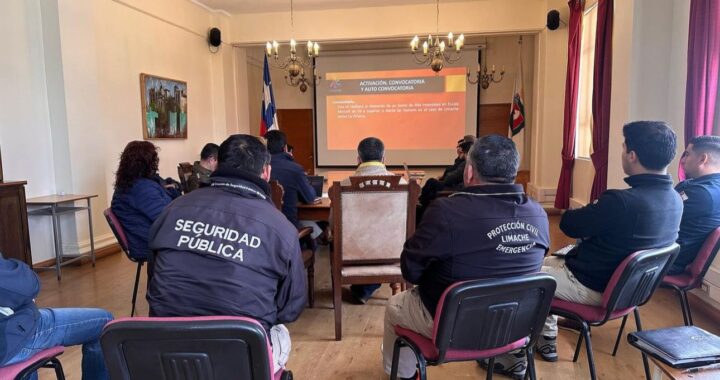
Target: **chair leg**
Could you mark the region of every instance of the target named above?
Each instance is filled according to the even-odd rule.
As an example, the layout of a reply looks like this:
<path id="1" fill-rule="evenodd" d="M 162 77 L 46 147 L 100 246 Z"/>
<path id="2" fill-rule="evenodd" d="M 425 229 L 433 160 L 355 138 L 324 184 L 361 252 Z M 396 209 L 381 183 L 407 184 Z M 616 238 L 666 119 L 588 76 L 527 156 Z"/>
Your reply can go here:
<path id="1" fill-rule="evenodd" d="M 616 341 L 614 347 L 612 354 L 612 356 L 616 356 L 616 355 L 619 345 L 624 329 L 628 315 L 625 315 L 622 320 L 621 324 Z"/>
<path id="2" fill-rule="evenodd" d="M 342 311 L 341 288 L 340 281 L 334 279 L 333 288 L 333 303 L 334 307 L 335 329 L 335 340 L 339 342 L 342 338 Z"/>
<path id="3" fill-rule="evenodd" d="M 489 359 L 487 370 L 487 374 L 486 379 L 488 380 L 492 380 L 493 376 L 495 360 L 495 358 L 493 357 Z"/>
<path id="4" fill-rule="evenodd" d="M 397 379 L 397 375 L 399 360 L 399 352 L 402 345 L 402 343 L 401 339 L 397 338 L 396 339 L 394 345 L 393 352 L 391 372 L 390 376 L 390 380 L 395 380 Z"/>
<path id="5" fill-rule="evenodd" d="M 396 295 L 398 292 L 400 288 L 400 285 L 397 283 L 391 283 L 390 286 L 392 290 L 392 295 Z"/>
<path id="6" fill-rule="evenodd" d="M 578 340 L 577 341 L 575 350 L 573 358 L 573 362 L 577 362 L 577 361 L 579 357 L 581 345 L 583 341 L 583 333 L 581 332 L 579 332 Z"/>
<path id="7" fill-rule="evenodd" d="M 592 351 L 592 347 L 590 333 L 590 329 L 587 324 L 584 320 L 582 323 L 582 330 L 581 334 L 584 335 L 585 342 L 587 351 L 588 363 L 590 370 L 590 374 L 591 380 L 595 380 L 597 379 L 595 370 L 593 353 Z"/>
<path id="8" fill-rule="evenodd" d="M 139 284 L 139 281 L 141 270 L 143 263 L 144 262 L 140 261 L 138 263 L 135 280 L 133 294 L 132 298 L 132 302 L 131 317 L 135 316 L 134 315 L 136 304 L 137 293 Z"/>
<path id="9" fill-rule="evenodd" d="M 645 353 L 641 351 L 645 375 L 645 378 L 648 380 L 652 379 L 651 375 L 650 374 L 649 366 L 646 354 Z M 634 310 L 634 315 L 636 323 L 636 327 L 637 331 L 642 331 L 642 326 L 639 311 L 640 310 L 636 307 Z"/>
<path id="10" fill-rule="evenodd" d="M 690 326 L 694 325 L 692 318 L 691 311 L 689 303 L 689 298 L 687 292 L 688 291 L 683 290 L 681 292 L 680 290 L 681 301 L 683 309 L 683 313 L 684 321 L 686 326 Z"/>
<path id="11" fill-rule="evenodd" d="M 56 376 L 57 380 L 65 380 L 64 372 L 62 366 L 61 362 L 56 358 L 51 358 L 50 362 L 55 371 Z"/>
<path id="12" fill-rule="evenodd" d="M 528 378 L 531 380 L 536 380 L 536 375 L 534 359 L 534 351 L 533 347 L 529 347 L 526 349 L 527 355 L 527 370 L 526 374 L 527 374 L 526 378 Z"/>
<path id="13" fill-rule="evenodd" d="M 313 308 L 314 306 L 314 265 L 315 259 L 313 255 L 311 262 L 307 268 L 308 296 L 308 300 L 309 308 Z"/>

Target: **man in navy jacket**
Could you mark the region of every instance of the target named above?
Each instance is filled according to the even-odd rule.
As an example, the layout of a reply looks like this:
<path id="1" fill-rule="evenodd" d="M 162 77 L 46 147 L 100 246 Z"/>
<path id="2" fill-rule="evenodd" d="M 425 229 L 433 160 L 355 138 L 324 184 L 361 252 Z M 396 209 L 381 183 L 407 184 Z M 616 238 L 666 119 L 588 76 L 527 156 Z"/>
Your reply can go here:
<path id="1" fill-rule="evenodd" d="M 623 128 L 624 141 L 621 155 L 623 171 L 629 176 L 624 179 L 631 188 L 622 190 L 607 190 L 595 201 L 580 209 L 568 210 L 561 217 L 560 228 L 568 236 L 583 240 L 565 259 L 547 257 L 542 270 L 555 277 L 557 284 L 555 297 L 572 302 L 596 306 L 601 304 L 603 293 L 612 275 L 622 261 L 632 253 L 640 250 L 665 247 L 674 243 L 677 238 L 683 206 L 679 194 L 673 190 L 672 178 L 667 174 L 667 167 L 675 156 L 676 144 L 676 135 L 665 122 L 654 121 L 639 121 L 626 124 Z M 557 361 L 556 339 L 557 333 L 557 316 L 549 316 L 538 344 L 538 352 L 545 361 Z"/>
<path id="2" fill-rule="evenodd" d="M 0 253 L 0 367 L 26 360 L 43 350 L 57 346 L 83 345 L 82 372 L 82 380 L 104 380 L 109 378 L 104 362 L 99 340 L 103 327 L 113 318 L 110 313 L 102 309 L 80 308 L 38 308 L 34 301 L 40 290 L 39 279 L 33 270 L 26 264 L 13 259 L 4 259 Z"/>
<path id="3" fill-rule="evenodd" d="M 522 186 L 514 183 L 519 165 L 519 155 L 512 140 L 498 135 L 490 135 L 478 139 L 471 148 L 467 159 L 464 180 L 466 187 L 449 197 L 437 199 L 431 203 L 416 231 L 406 242 L 401 257 L 402 276 L 417 287 L 391 297 L 386 308 L 383 350 L 385 371 L 390 373 L 394 342 L 396 338 L 393 327 L 400 326 L 431 338 L 436 307 L 443 292 L 454 282 L 475 279 L 518 276 L 539 271 L 545 254 L 549 247 L 549 230 L 547 214 L 539 204 L 526 196 Z M 404 378 L 415 378 L 416 358 L 406 347 L 400 353 L 398 375 Z"/>
<path id="4" fill-rule="evenodd" d="M 688 179 L 678 184 L 675 189 L 680 194 L 684 206 L 677 243 L 681 246 L 680 252 L 669 272 L 671 274 L 682 273 L 687 265 L 693 261 L 708 235 L 720 225 L 720 136 L 698 136 L 691 140 L 680 161 L 686 175 Z"/>
<path id="5" fill-rule="evenodd" d="M 306 204 L 313 203 L 317 197 L 315 190 L 311 185 L 302 167 L 294 161 L 292 156 L 287 151 L 287 138 L 284 132 L 277 130 L 271 130 L 266 133 L 267 146 L 268 150 L 271 155 L 271 165 L 272 167 L 271 180 L 276 180 L 282 185 L 284 192 L 283 199 L 282 212 L 296 227 L 300 227 L 297 206 L 299 201 Z"/>
<path id="6" fill-rule="evenodd" d="M 212 173 L 210 186 L 200 188 L 174 201 L 161 214 L 150 230 L 150 248 L 156 252 L 154 272 L 147 295 L 151 316 L 206 316 L 217 315 L 246 316 L 258 320 L 268 332 L 272 342 L 275 371 L 280 370 L 287 362 L 290 349 L 289 331 L 282 324 L 296 320 L 304 308 L 306 300 L 306 283 L 297 230 L 272 204 L 267 181 L 271 175 L 270 156 L 258 138 L 247 135 L 232 135 L 220 146 L 218 169 Z"/>

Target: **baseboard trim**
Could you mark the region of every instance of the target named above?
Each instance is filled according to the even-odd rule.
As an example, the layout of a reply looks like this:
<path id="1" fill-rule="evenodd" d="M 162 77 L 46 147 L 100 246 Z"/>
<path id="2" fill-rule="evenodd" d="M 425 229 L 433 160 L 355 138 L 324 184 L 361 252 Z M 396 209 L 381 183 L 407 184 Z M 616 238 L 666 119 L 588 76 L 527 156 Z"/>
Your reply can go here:
<path id="1" fill-rule="evenodd" d="M 122 251 L 118 243 L 112 243 L 101 248 L 95 249 L 95 255 L 96 259 L 98 259 L 116 254 Z M 46 268 L 55 265 L 55 258 L 42 261 L 33 264 L 33 269 L 42 268 Z M 68 265 L 83 265 L 91 262 L 91 258 L 86 256 L 76 262 Z"/>
<path id="2" fill-rule="evenodd" d="M 689 301 L 694 314 L 695 313 L 699 312 L 703 314 L 713 322 L 716 324 L 720 325 L 720 303 L 714 300 L 706 293 L 699 289 L 695 289 L 695 290 L 688 292 L 689 296 Z"/>
<path id="3" fill-rule="evenodd" d="M 540 187 L 532 183 L 527 183 L 527 192 L 528 196 L 529 196 L 548 208 L 553 207 L 557 190 L 554 188 Z"/>
<path id="4" fill-rule="evenodd" d="M 581 208 L 587 205 L 587 202 L 574 198 L 571 197 L 569 200 L 569 205 L 570 209 L 574 209 Z"/>

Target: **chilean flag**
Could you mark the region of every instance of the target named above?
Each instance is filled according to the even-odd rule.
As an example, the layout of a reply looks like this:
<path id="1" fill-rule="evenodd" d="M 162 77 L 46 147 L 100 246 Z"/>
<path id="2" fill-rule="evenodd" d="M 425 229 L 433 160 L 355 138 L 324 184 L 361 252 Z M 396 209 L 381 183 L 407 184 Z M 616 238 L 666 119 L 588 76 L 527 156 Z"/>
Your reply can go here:
<path id="1" fill-rule="evenodd" d="M 279 125 L 277 119 L 275 102 L 273 92 L 268 63 L 266 55 L 264 60 L 263 87 L 263 96 L 261 112 L 262 115 L 260 129 L 260 135 L 263 136 L 270 130 L 279 130 Z"/>

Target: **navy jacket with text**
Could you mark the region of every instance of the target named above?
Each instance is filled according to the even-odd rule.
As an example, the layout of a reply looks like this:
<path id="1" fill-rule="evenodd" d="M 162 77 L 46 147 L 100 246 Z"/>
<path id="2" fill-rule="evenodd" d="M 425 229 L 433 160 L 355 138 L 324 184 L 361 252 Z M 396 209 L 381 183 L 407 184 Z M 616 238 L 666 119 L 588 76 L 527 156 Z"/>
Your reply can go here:
<path id="1" fill-rule="evenodd" d="M 17 260 L 11 259 L 4 259 L 0 254 L 0 307 L 12 310 L 12 314 L 0 313 L 0 367 L 4 363 L 17 355 L 28 340 L 36 332 L 39 315 L 34 299 L 40 291 L 40 285 L 38 277 L 30 266 Z"/>
<path id="2" fill-rule="evenodd" d="M 453 283 L 466 280 L 517 276 L 540 271 L 545 253 L 549 248 L 549 228 L 547 214 L 539 204 L 524 194 L 522 184 L 494 184 L 467 187 L 447 198 L 438 198 L 431 203 L 415 232 L 406 242 L 401 257 L 402 276 L 408 281 L 419 285 L 419 292 L 423 303 L 431 315 L 435 315 L 437 304 L 443 292 Z"/>
<path id="3" fill-rule="evenodd" d="M 603 292 L 615 270 L 625 258 L 634 252 L 645 249 L 666 247 L 674 243 L 677 238 L 683 207 L 680 197 L 674 189 L 671 177 L 667 175 L 642 174 L 626 177 L 625 182 L 632 188 L 621 190 L 608 190 L 601 194 L 598 200 L 579 209 L 567 210 L 561 218 L 560 228 L 569 237 L 584 239 L 566 260 L 567 266 L 580 283 L 593 290 Z"/>
<path id="4" fill-rule="evenodd" d="M 684 206 L 677 243 L 680 245 L 681 249 L 669 273 L 673 274 L 682 273 L 687 265 L 693 261 L 710 232 L 720 226 L 720 172 L 684 181 L 676 186 L 675 190 L 680 194 Z"/>
<path id="5" fill-rule="evenodd" d="M 220 167 L 211 175 L 210 184 L 181 197 L 165 209 L 154 224 L 150 232 L 150 248 L 156 253 L 154 268 L 147 296 L 152 316 L 210 316 L 215 315 L 244 316 L 256 319 L 267 329 L 274 325 L 296 320 L 304 308 L 306 300 L 306 283 L 297 230 L 273 205 L 269 196 L 269 185 L 259 177 L 245 172 Z"/>
<path id="6" fill-rule="evenodd" d="M 272 154 L 271 163 L 271 180 L 277 180 L 282 186 L 284 191 L 283 198 L 282 212 L 296 227 L 299 226 L 297 205 L 299 201 L 307 204 L 313 202 L 317 195 L 301 166 L 287 153 Z"/>

